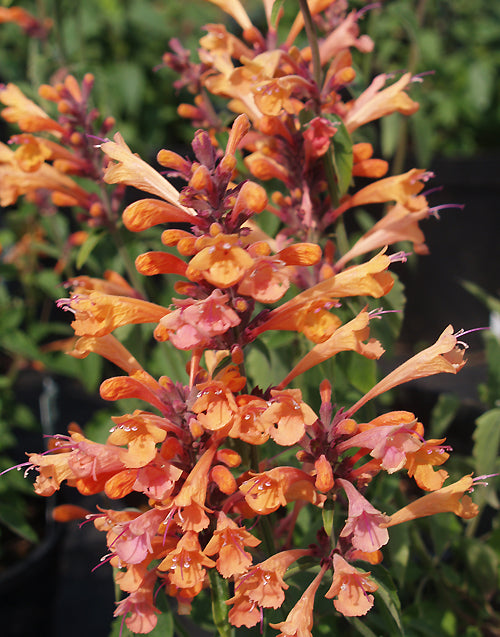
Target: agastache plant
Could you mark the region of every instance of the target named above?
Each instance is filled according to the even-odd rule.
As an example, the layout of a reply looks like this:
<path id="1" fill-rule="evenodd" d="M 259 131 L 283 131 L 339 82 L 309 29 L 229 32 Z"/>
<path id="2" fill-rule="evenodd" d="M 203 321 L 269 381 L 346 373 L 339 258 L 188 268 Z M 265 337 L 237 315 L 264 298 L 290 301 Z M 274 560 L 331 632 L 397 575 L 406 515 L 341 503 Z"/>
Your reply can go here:
<path id="1" fill-rule="evenodd" d="M 46 453 L 31 453 L 25 467 L 36 470 L 35 492 L 50 497 L 66 482 L 85 495 L 103 493 L 113 501 L 135 494 L 136 508 L 108 508 L 92 513 L 63 504 L 55 510 L 59 521 L 85 517 L 106 534 L 109 561 L 123 596 L 115 611 L 133 633 L 151 633 L 158 621 L 158 595 L 177 599 L 179 614 L 188 614 L 202 590 L 210 587 L 219 634 L 233 627 L 262 625 L 269 610 L 282 608 L 288 591 L 287 573 L 304 572 L 309 579 L 295 605 L 270 625 L 282 636 L 312 636 L 315 598 L 325 596 L 346 617 L 364 616 L 371 608 L 379 585 L 366 568 L 381 563 L 392 526 L 448 510 L 467 520 L 479 511 L 468 495 L 475 481 L 470 474 L 449 485 L 444 465 L 451 452 L 444 439 L 426 439 L 423 423 L 410 411 L 391 411 L 366 419 L 363 406 L 405 382 L 439 373 L 456 373 L 465 365 L 463 336 L 449 325 L 435 343 L 392 371 L 350 405 L 331 402 L 335 386 L 327 377 L 318 385 L 319 410 L 308 404 L 301 389 L 302 375 L 343 352 L 375 360 L 385 352 L 381 342 L 370 335 L 371 322 L 386 319 L 383 309 L 368 309 L 367 298 L 383 300 L 394 285 L 391 265 L 407 258 L 392 245 L 409 241 L 418 254 L 427 250 L 419 221 L 433 214 L 422 188 L 431 175 L 420 168 L 387 178 L 388 163 L 374 157 L 370 143 L 350 141 L 363 125 L 395 112 L 410 116 L 419 106 L 406 93 L 419 78 L 379 76 L 355 98 L 349 90 L 356 77 L 350 49 L 371 53 L 374 42 L 358 31 L 363 12 L 347 11 L 344 2 L 300 2 L 300 11 L 285 36 L 278 28 L 283 10 L 264 0 L 267 32 L 258 30 L 238 0 L 216 1 L 242 28 L 239 38 L 220 24 L 207 25 L 195 63 L 176 40 L 162 62 L 181 73 L 178 83 L 195 93 L 194 104 L 183 104 L 178 111 L 196 125 L 190 158 L 162 149 L 156 157 L 165 175 L 134 154 L 119 133 L 107 140 L 107 126 L 85 146 L 69 127 L 82 94 L 71 76 L 57 89 L 44 88 L 43 95 L 69 110 L 63 126 L 11 86 L 0 92 L 5 117 L 25 130 L 15 151 L 2 146 L 3 203 L 11 203 L 17 195 L 51 190 L 55 204 L 73 200 L 94 224 L 110 225 L 110 202 L 74 183 L 68 173 L 99 179 L 98 165 L 107 184 L 135 187 L 149 196 L 126 206 L 122 216 L 125 227 L 136 234 L 156 229 L 165 248 L 140 254 L 134 263 L 140 276 L 169 275 L 176 293 L 168 307 L 153 302 L 116 274 L 101 280 L 82 276 L 67 281 L 72 294 L 57 304 L 72 315 L 76 340 L 70 355 L 81 358 L 95 352 L 124 372 L 101 383 L 100 394 L 106 400 L 137 399 L 141 407 L 112 419 L 106 443 L 91 442 L 77 425 L 52 439 Z M 158 345 L 190 352 L 185 383 L 165 375 L 155 379 L 113 333 L 118 327 L 149 323 Z M 245 370 L 249 352 L 268 331 L 297 333 L 307 350 L 273 386 L 262 387 Z M 370 503 L 370 486 L 383 473 L 412 478 L 426 494 L 390 514 Z M 342 218 L 356 207 L 373 203 L 388 204 L 382 218 L 353 243 L 346 234 Z M 295 525 L 303 508 L 310 507 L 317 540 L 306 547 L 296 543 Z M 211 96 L 224 97 L 236 117 L 227 130 Z M 260 212 L 276 215 L 281 225 L 272 236 L 258 227 Z M 361 299 L 362 309 L 347 317 L 344 299 Z M 58 140 L 45 145 L 34 133 L 48 132 Z M 276 190 L 269 194 L 262 183 L 272 179 Z M 296 45 L 305 29 L 307 44 Z M 357 177 L 372 180 L 357 188 Z M 187 185 L 174 188 L 171 177 Z"/>

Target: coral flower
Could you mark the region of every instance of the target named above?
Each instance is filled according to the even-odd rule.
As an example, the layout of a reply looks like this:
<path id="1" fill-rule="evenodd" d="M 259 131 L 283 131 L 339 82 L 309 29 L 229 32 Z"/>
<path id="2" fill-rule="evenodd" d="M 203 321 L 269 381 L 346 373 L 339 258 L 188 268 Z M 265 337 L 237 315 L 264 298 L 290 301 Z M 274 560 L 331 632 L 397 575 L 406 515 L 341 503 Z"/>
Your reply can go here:
<path id="1" fill-rule="evenodd" d="M 279 637 L 312 637 L 314 598 L 328 566 L 325 565 L 304 592 L 293 608 L 287 616 L 286 620 L 278 623 L 270 623 L 271 627 L 281 631 Z"/>
<path id="2" fill-rule="evenodd" d="M 270 435 L 279 445 L 288 446 L 295 444 L 302 438 L 305 433 L 307 427 L 311 425 L 318 419 L 314 412 L 307 404 L 302 401 L 302 395 L 300 389 L 280 390 L 273 389 L 271 392 L 271 399 L 268 407 L 261 417 L 261 421 L 268 424 L 268 430 Z"/>
<path id="3" fill-rule="evenodd" d="M 218 518 L 217 527 L 213 535 L 204 549 L 205 554 L 211 556 L 218 554 L 218 558 L 216 562 L 216 567 L 220 574 L 226 579 L 246 572 L 252 563 L 252 556 L 244 550 L 245 546 L 255 547 L 259 545 L 261 541 L 244 529 L 240 527 L 222 512 L 220 512 Z"/>
<path id="4" fill-rule="evenodd" d="M 147 323 L 156 323 L 169 312 L 161 306 L 139 299 L 105 294 L 95 291 L 85 295 L 75 295 L 68 299 L 62 299 L 58 300 L 58 306 L 75 314 L 75 319 L 71 324 L 77 336 L 103 336 L 124 325 Z"/>
<path id="5" fill-rule="evenodd" d="M 394 513 L 384 525 L 388 527 L 408 521 L 442 512 L 452 512 L 456 515 L 465 519 L 469 519 L 474 517 L 478 514 L 479 510 L 478 506 L 472 502 L 471 498 L 465 493 L 473 488 L 474 481 L 470 474 L 463 477 L 456 482 L 432 492 L 418 499 Z"/>
<path id="6" fill-rule="evenodd" d="M 290 587 L 283 581 L 283 575 L 293 562 L 302 557 L 310 554 L 310 550 L 294 549 L 296 550 L 283 551 L 254 566 L 235 581 L 235 595 L 225 603 L 234 605 L 229 614 L 229 621 L 236 626 L 244 625 L 250 627 L 258 623 L 261 616 L 260 611 L 256 606 L 267 608 L 280 608 L 285 598 L 284 591 Z"/>
<path id="7" fill-rule="evenodd" d="M 344 122 L 350 133 L 366 123 L 385 116 L 395 112 L 399 112 L 406 115 L 410 115 L 416 112 L 419 108 L 419 104 L 413 101 L 404 91 L 412 79 L 410 73 L 406 73 L 396 82 L 390 86 L 384 89 L 383 88 L 388 78 L 386 74 L 379 75 L 373 80 L 371 84 L 355 101 L 345 117 Z"/>
<path id="8" fill-rule="evenodd" d="M 186 531 L 178 542 L 176 548 L 169 553 L 158 566 L 159 571 L 169 571 L 169 581 L 176 586 L 180 588 L 191 588 L 203 583 L 206 572 L 206 567 L 211 568 L 215 567 L 215 562 L 209 558 L 202 552 L 197 533 L 193 531 Z"/>
<path id="9" fill-rule="evenodd" d="M 338 597 L 334 602 L 335 608 L 342 614 L 347 617 L 356 616 L 363 616 L 370 610 L 373 605 L 374 601 L 373 595 L 367 594 L 377 590 L 378 586 L 370 577 L 370 572 L 362 572 L 352 566 L 342 557 L 338 554 L 335 554 L 333 559 L 334 575 L 331 587 L 325 595 L 326 598 Z"/>
<path id="10" fill-rule="evenodd" d="M 220 234 L 213 239 L 207 239 L 208 245 L 192 258 L 186 271 L 186 276 L 193 281 L 198 281 L 204 279 L 216 287 L 224 289 L 232 286 L 239 282 L 245 274 L 253 265 L 254 261 L 247 251 L 237 245 L 238 239 L 237 235 L 226 235 Z"/>
<path id="11" fill-rule="evenodd" d="M 312 350 L 305 355 L 279 385 L 278 388 L 285 387 L 296 377 L 314 366 L 327 360 L 341 351 L 354 351 L 370 359 L 378 359 L 385 351 L 378 340 L 372 338 L 364 344 L 369 335 L 369 326 L 370 314 L 364 310 L 345 325 L 337 328 L 330 337 L 314 346 Z"/>
<path id="12" fill-rule="evenodd" d="M 184 483 L 179 493 L 174 499 L 173 504 L 177 510 L 176 519 L 184 532 L 189 531 L 198 532 L 206 528 L 209 524 L 209 519 L 205 512 L 207 509 L 205 505 L 206 493 L 208 484 L 209 470 L 214 458 L 216 451 L 216 447 L 212 444 L 203 454 L 189 474 Z"/>
<path id="13" fill-rule="evenodd" d="M 340 534 L 341 537 L 346 537 L 352 535 L 351 541 L 354 548 L 367 552 L 372 552 L 377 550 L 389 542 L 389 535 L 386 528 L 389 518 L 373 507 L 356 489 L 349 481 L 339 478 L 338 481 L 345 491 L 349 501 L 348 519 Z"/>
<path id="14" fill-rule="evenodd" d="M 225 334 L 231 328 L 239 324 L 241 320 L 234 310 L 228 306 L 229 296 L 216 289 L 205 299 L 197 301 L 193 299 L 179 300 L 174 300 L 178 309 L 171 312 L 159 321 L 163 334 L 167 333 L 170 342 L 179 349 L 186 350 L 207 346 L 214 337 Z"/>
<path id="15" fill-rule="evenodd" d="M 277 467 L 265 472 L 251 475 L 252 477 L 241 484 L 239 488 L 245 497 L 246 502 L 253 511 L 262 515 L 266 515 L 276 511 L 279 507 L 295 500 L 304 500 L 315 504 L 321 501 L 321 497 L 317 494 L 314 484 L 314 478 L 302 470 L 292 467 Z"/>
<path id="16" fill-rule="evenodd" d="M 390 373 L 363 396 L 354 406 L 347 410 L 346 414 L 350 416 L 357 411 L 360 407 L 373 398 L 399 385 L 409 381 L 439 373 L 451 373 L 456 374 L 465 365 L 464 352 L 467 346 L 458 339 L 459 334 L 453 334 L 453 327 L 449 325 L 434 344 L 414 356 Z"/>
<path id="17" fill-rule="evenodd" d="M 153 603 L 153 591 L 156 580 L 156 574 L 152 570 L 144 579 L 140 587 L 119 603 L 114 613 L 115 618 L 116 617 L 130 613 L 130 617 L 125 618 L 125 622 L 129 630 L 134 633 L 145 634 L 151 632 L 155 627 L 157 623 L 157 615 L 159 612 L 155 607 Z"/>
<path id="18" fill-rule="evenodd" d="M 404 423 L 399 425 L 383 425 L 366 430 L 353 436 L 348 440 L 337 445 L 337 450 L 340 454 L 347 449 L 355 447 L 365 448 L 369 450 L 372 457 L 380 461 L 380 466 L 390 474 L 400 470 L 405 464 L 407 460 L 407 454 L 416 453 L 423 446 L 421 440 L 415 435 L 415 431 Z"/>

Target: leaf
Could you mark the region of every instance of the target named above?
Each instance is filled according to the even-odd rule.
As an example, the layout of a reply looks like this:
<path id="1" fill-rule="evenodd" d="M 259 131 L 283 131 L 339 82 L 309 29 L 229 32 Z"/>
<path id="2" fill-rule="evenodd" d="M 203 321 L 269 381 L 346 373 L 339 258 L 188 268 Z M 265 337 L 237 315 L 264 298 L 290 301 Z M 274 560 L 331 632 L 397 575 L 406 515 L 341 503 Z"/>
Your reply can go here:
<path id="1" fill-rule="evenodd" d="M 397 635 L 404 636 L 405 632 L 402 624 L 401 605 L 395 585 L 390 574 L 384 567 L 378 566 L 374 566 L 371 570 L 372 576 L 379 587 L 374 594 L 383 604 L 378 606 L 382 613 L 386 615 L 389 622 L 393 624 L 397 632 L 390 632 L 391 635 Z"/>
<path id="2" fill-rule="evenodd" d="M 461 554 L 465 556 L 468 570 L 473 584 L 472 589 L 475 590 L 479 589 L 487 598 L 494 593 L 497 587 L 499 562 L 498 555 L 492 547 L 482 542 L 482 540 L 465 538 L 464 545 L 461 550 Z"/>
<path id="3" fill-rule="evenodd" d="M 498 452 L 500 444 L 500 408 L 495 408 L 485 413 L 476 420 L 476 427 L 473 434 L 474 443 L 472 453 L 475 463 L 475 472 L 479 475 L 488 475 L 496 472 L 498 467 Z M 500 503 L 497 497 L 495 489 L 491 486 L 486 486 L 477 490 L 476 503 L 481 504 L 487 502 L 496 509 L 500 508 Z"/>
<path id="4" fill-rule="evenodd" d="M 343 196 L 347 191 L 350 185 L 352 177 L 353 160 L 352 141 L 348 131 L 342 121 L 335 120 L 335 124 L 337 131 L 333 138 L 333 160 L 335 173 L 337 178 L 338 192 L 339 197 Z"/>
<path id="5" fill-rule="evenodd" d="M 440 394 L 436 403 L 431 413 L 429 430 L 432 438 L 441 438 L 453 421 L 460 406 L 460 399 L 457 395 L 451 394 Z"/>
<path id="6" fill-rule="evenodd" d="M 270 24 L 275 27 L 277 26 L 277 21 L 278 15 L 284 3 L 284 0 L 275 0 L 275 1 L 272 7 Z"/>
<path id="7" fill-rule="evenodd" d="M 358 633 L 364 637 L 377 637 L 376 633 L 373 632 L 363 621 L 356 617 L 347 617 L 350 624 L 354 626 Z"/>
<path id="8" fill-rule="evenodd" d="M 38 543 L 38 536 L 34 530 L 27 521 L 24 513 L 20 508 L 20 502 L 19 498 L 16 498 L 15 502 L 6 501 L 5 496 L 2 496 L 2 501 L 0 501 L 0 522 L 9 528 L 14 533 L 32 543 Z"/>
<path id="9" fill-rule="evenodd" d="M 332 499 L 327 499 L 324 503 L 322 510 L 322 514 L 323 526 L 325 533 L 330 537 L 332 533 L 333 528 L 334 514 L 334 503 Z"/>
<path id="10" fill-rule="evenodd" d="M 88 259 L 90 255 L 99 242 L 106 234 L 100 231 L 94 233 L 89 236 L 81 246 L 78 252 L 76 260 L 76 265 L 77 269 L 81 269 Z"/>

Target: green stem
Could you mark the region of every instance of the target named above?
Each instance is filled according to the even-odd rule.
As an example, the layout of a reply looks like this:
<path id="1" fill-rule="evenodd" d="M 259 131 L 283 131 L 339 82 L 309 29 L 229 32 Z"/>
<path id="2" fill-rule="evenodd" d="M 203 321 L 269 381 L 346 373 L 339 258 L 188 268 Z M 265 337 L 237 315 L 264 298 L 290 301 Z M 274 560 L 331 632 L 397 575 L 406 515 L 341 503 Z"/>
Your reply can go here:
<path id="1" fill-rule="evenodd" d="M 306 33 L 309 44 L 311 48 L 312 61 L 313 65 L 313 74 L 318 90 L 318 94 L 321 90 L 322 82 L 322 74 L 320 57 L 318 43 L 315 28 L 307 1 L 308 0 L 299 0 L 301 12 L 303 16 Z"/>
<path id="2" fill-rule="evenodd" d="M 210 587 L 212 603 L 212 612 L 214 623 L 220 637 L 234 637 L 234 628 L 229 624 L 228 617 L 229 608 L 226 603 L 229 597 L 228 581 L 219 575 L 215 568 L 209 570 Z"/>

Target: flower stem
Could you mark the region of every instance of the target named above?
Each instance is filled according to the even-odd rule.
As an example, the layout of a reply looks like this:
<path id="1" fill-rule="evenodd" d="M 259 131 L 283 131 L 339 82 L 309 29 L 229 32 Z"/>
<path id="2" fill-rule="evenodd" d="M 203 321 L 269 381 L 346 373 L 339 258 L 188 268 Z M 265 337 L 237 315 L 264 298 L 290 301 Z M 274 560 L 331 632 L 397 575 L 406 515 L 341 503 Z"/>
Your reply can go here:
<path id="1" fill-rule="evenodd" d="M 308 5 L 307 0 L 299 0 L 300 7 L 303 17 L 307 37 L 311 50 L 313 69 L 313 76 L 318 88 L 318 93 L 320 92 L 322 83 L 322 75 L 320 57 L 318 45 L 315 28 L 310 10 Z"/>

